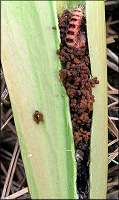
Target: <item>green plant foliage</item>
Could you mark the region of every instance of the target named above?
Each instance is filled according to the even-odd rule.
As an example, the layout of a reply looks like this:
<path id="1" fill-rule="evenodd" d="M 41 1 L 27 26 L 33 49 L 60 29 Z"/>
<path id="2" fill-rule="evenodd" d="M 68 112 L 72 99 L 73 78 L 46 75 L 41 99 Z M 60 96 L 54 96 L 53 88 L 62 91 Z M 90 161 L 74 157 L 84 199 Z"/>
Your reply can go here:
<path id="1" fill-rule="evenodd" d="M 87 1 L 86 5 L 87 27 L 88 41 L 89 45 L 89 49 L 91 64 L 91 72 L 93 77 L 97 76 L 99 81 L 99 85 L 94 88 L 93 88 L 92 92 L 95 97 L 95 101 L 93 107 L 92 127 L 91 136 L 91 148 L 90 175 L 90 199 L 106 199 L 107 183 L 108 158 L 108 128 L 107 99 L 107 66 L 106 59 L 107 61 L 106 52 L 106 38 L 105 15 L 105 6 L 103 1 Z"/>
<path id="2" fill-rule="evenodd" d="M 73 137 L 68 104 L 68 99 L 61 83 L 58 78 L 58 71 L 60 67 L 60 63 L 56 51 L 59 47 L 59 35 L 55 2 L 45 1 L 2 1 L 2 63 L 7 84 L 9 90 L 15 123 L 20 145 L 29 188 L 31 194 L 31 198 L 36 199 L 63 199 L 76 198 L 76 190 L 75 181 L 76 171 L 74 155 Z M 44 122 L 36 123 L 33 118 L 35 110 L 39 110 L 43 114 Z M 51 29 L 56 25 L 56 30 Z M 29 158 L 28 158 L 30 154 L 33 155 Z"/>

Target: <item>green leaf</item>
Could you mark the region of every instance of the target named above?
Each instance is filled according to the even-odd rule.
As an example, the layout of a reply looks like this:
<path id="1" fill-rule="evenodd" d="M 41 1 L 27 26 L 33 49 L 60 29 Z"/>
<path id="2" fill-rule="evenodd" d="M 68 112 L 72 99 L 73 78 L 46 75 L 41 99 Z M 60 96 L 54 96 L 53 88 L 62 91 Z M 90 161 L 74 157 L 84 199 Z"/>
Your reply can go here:
<path id="1" fill-rule="evenodd" d="M 59 34 L 55 2 L 51 1 L 2 1 L 2 63 L 7 84 L 9 91 L 12 106 L 16 128 L 19 140 L 29 188 L 32 199 L 73 199 L 77 198 L 75 181 L 76 177 L 76 167 L 74 155 L 74 147 L 72 130 L 69 111 L 68 99 L 60 81 L 59 81 L 58 77 L 60 66 L 59 58 L 56 54 L 56 51 L 59 47 Z M 36 123 L 33 118 L 34 112 L 36 109 L 44 115 L 44 122 Z M 51 29 L 56 25 L 56 30 Z M 31 154 L 33 155 L 29 158 L 27 157 Z"/>
<path id="2" fill-rule="evenodd" d="M 93 94 L 95 97 L 95 101 L 93 105 L 92 130 L 91 133 L 91 149 L 90 176 L 90 199 L 106 199 L 107 183 L 108 160 L 108 126 L 107 103 L 107 65 L 106 60 L 107 62 L 106 51 L 106 38 L 105 15 L 105 6 L 103 1 L 87 1 L 86 3 L 87 29 L 88 39 L 90 59 L 91 61 L 91 72 L 93 76 L 93 77 L 97 76 L 99 81 L 99 85 L 98 85 L 92 90 Z"/>

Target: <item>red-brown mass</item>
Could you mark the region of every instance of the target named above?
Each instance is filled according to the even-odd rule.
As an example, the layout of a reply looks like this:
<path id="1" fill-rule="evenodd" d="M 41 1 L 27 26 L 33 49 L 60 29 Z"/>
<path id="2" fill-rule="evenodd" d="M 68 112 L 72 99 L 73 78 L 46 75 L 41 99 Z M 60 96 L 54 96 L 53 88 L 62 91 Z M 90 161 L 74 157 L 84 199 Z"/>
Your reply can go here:
<path id="1" fill-rule="evenodd" d="M 78 187 L 79 197 L 84 199 L 88 196 L 86 188 L 87 183 L 88 175 L 86 167 L 87 163 L 89 163 L 89 157 L 90 153 L 89 149 L 90 145 L 90 132 L 92 116 L 93 104 L 94 100 L 94 96 L 91 91 L 94 86 L 99 83 L 96 76 L 95 78 L 91 78 L 90 65 L 90 60 L 87 40 L 85 46 L 81 48 L 77 48 L 73 49 L 68 47 L 65 41 L 66 34 L 68 25 L 72 15 L 68 10 L 65 10 L 62 15 L 61 17 L 58 15 L 60 34 L 61 41 L 60 48 L 57 52 L 61 61 L 62 61 L 63 69 L 61 69 L 59 75 L 64 87 L 65 87 L 67 95 L 69 96 L 70 108 L 71 118 L 73 130 L 75 149 L 76 152 L 80 150 L 84 151 L 84 156 L 85 158 L 80 161 L 81 162 L 77 161 L 77 168 L 79 171 L 77 182 Z M 83 32 L 86 36 L 86 21 L 84 17 L 83 16 L 82 22 L 80 28 L 79 37 L 81 32 Z"/>
<path id="2" fill-rule="evenodd" d="M 97 84 L 100 82 L 95 78 L 91 79 L 90 66 L 90 61 L 88 53 L 88 48 L 86 44 L 85 47 L 75 49 L 71 48 L 70 48 L 66 45 L 65 40 L 66 32 L 69 20 L 71 17 L 71 13 L 67 10 L 63 13 L 62 17 L 58 17 L 59 19 L 59 25 L 61 37 L 61 41 L 60 50 L 58 50 L 57 54 L 59 54 L 59 57 L 61 61 L 65 64 L 65 69 L 61 69 L 59 74 L 62 81 L 64 87 L 65 87 L 67 95 L 69 96 L 70 102 L 70 107 L 71 117 L 73 129 L 75 142 L 76 144 L 83 139 L 87 143 L 90 136 L 89 132 L 91 121 L 91 112 L 93 109 L 94 95 L 93 97 L 91 90 L 93 86 L 94 88 L 96 83 Z M 84 27 L 85 23 L 85 19 L 83 17 L 83 23 L 82 27 Z M 75 136 L 76 134 L 77 136 L 76 138 Z"/>

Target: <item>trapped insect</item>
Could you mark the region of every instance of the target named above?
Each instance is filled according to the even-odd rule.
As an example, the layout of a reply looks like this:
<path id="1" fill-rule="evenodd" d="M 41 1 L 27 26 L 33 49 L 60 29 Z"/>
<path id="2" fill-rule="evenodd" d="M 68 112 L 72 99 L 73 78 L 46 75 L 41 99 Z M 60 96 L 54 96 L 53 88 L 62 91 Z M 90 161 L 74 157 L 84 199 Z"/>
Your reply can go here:
<path id="1" fill-rule="evenodd" d="M 35 120 L 38 125 L 40 121 L 43 122 L 44 120 L 43 119 L 43 115 L 44 114 L 40 113 L 37 109 L 34 114 L 34 122 Z"/>
<path id="2" fill-rule="evenodd" d="M 78 164 L 82 164 L 81 163 L 83 160 L 84 156 L 84 152 L 78 149 L 76 152 L 75 156 L 78 163 Z"/>
<path id="3" fill-rule="evenodd" d="M 81 26 L 82 21 L 84 6 L 80 5 L 74 10 L 74 11 L 70 21 L 69 22 L 68 28 L 67 29 L 65 41 L 68 47 L 73 48 L 78 48 L 83 47 L 85 46 L 86 38 L 85 33 L 81 32 L 79 35 L 80 28 L 80 24 Z"/>

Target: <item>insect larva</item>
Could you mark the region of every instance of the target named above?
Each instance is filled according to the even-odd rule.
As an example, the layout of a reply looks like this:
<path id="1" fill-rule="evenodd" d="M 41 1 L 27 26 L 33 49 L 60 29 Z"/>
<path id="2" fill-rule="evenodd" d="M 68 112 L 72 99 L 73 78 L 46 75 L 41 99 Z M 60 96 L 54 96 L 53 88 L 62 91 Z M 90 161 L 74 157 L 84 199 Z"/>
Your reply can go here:
<path id="1" fill-rule="evenodd" d="M 78 48 L 83 47 L 85 46 L 86 38 L 85 33 L 80 33 L 80 34 L 79 36 L 80 27 L 82 20 L 84 7 L 81 5 L 79 5 L 74 11 L 70 21 L 69 22 L 68 28 L 67 29 L 65 41 L 68 47 L 73 48 Z"/>

